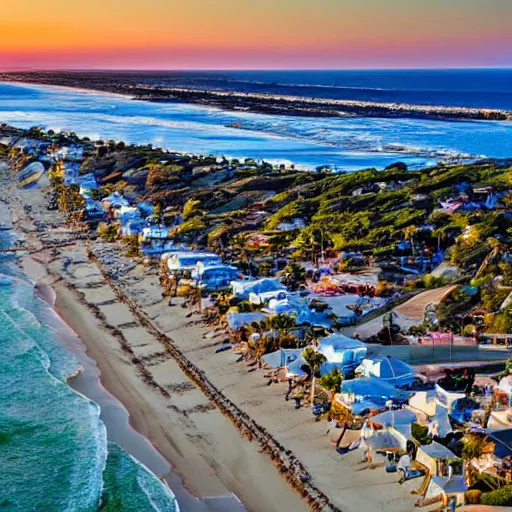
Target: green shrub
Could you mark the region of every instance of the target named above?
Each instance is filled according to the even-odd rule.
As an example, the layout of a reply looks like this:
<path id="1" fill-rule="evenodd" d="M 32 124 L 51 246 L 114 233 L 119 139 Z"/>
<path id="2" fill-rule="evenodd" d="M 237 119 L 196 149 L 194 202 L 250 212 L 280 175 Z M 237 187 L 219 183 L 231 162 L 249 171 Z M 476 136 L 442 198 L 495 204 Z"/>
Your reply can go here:
<path id="1" fill-rule="evenodd" d="M 419 423 L 413 422 L 411 426 L 411 433 L 414 439 L 416 439 L 420 445 L 427 445 L 432 443 L 432 439 L 428 435 L 428 427 L 421 426 Z"/>
<path id="2" fill-rule="evenodd" d="M 512 485 L 508 485 L 490 492 L 483 494 L 481 498 L 481 504 L 485 505 L 498 506 L 512 506 Z"/>
<path id="3" fill-rule="evenodd" d="M 434 276 L 432 274 L 428 274 L 423 277 L 423 283 L 425 288 L 428 289 L 433 289 L 441 287 L 445 285 L 446 283 L 444 279 L 442 277 Z"/>

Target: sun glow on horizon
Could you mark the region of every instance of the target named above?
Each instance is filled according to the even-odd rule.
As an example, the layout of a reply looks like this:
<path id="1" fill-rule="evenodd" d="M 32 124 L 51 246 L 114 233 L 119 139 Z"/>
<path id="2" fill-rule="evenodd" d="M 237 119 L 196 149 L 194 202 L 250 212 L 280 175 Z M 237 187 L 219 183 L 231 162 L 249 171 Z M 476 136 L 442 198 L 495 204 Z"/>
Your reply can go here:
<path id="1" fill-rule="evenodd" d="M 508 0 L 431 0 L 427 2 L 419 0 L 361 0 L 357 3 L 351 0 L 289 0 L 252 2 L 248 0 L 189 0 L 185 2 L 149 0 L 143 3 L 137 0 L 94 0 L 78 3 L 61 0 L 29 0 L 5 9 L 0 24 L 0 68 L 14 68 L 195 69 L 290 68 L 449 67 L 500 67 L 512 65 L 512 34 L 509 28 L 512 17 L 512 3 Z"/>

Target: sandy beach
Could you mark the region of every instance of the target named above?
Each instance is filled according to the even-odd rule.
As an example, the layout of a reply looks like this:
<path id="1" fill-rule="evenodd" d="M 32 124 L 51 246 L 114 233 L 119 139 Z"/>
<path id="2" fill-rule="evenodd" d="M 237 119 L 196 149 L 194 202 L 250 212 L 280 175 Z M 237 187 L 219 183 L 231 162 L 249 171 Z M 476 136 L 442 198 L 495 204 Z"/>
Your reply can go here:
<path id="1" fill-rule="evenodd" d="M 112 333 L 112 327 L 127 326 L 123 334 L 136 345 L 161 351 L 159 343 L 137 324 L 131 313 L 115 302 L 115 297 L 93 263 L 88 261 L 83 243 L 67 247 L 62 260 L 54 249 L 43 248 L 77 237 L 64 224 L 58 213 L 47 211 L 45 200 L 39 189 L 21 191 L 15 190 L 9 201 L 14 225 L 26 237 L 25 246 L 32 254 L 22 258 L 20 262 L 26 273 L 36 284 L 36 292 L 49 302 L 55 301 L 55 310 L 66 324 L 56 321 L 57 329 L 64 344 L 77 355 L 85 371 L 70 380 L 70 386 L 102 405 L 102 418 L 107 426 L 108 436 L 167 482 L 177 497 L 182 510 L 206 511 L 277 510 L 284 504 L 297 510 L 308 510 L 306 502 L 280 478 L 270 460 L 258 451 L 258 446 L 241 436 L 238 431 L 185 376 L 176 364 L 166 361 L 165 376 L 168 387 L 176 389 L 175 394 L 155 392 L 141 377 L 139 368 L 134 365 L 120 343 L 118 335 Z M 112 315 L 103 322 L 97 318 L 97 307 L 110 308 Z M 28 204 L 35 220 L 35 225 L 23 206 Z M 50 226 L 52 231 L 37 231 L 41 225 Z M 2 172 L 7 172 L 7 166 L 1 161 Z"/>
<path id="2" fill-rule="evenodd" d="M 325 510 L 407 512 L 413 510 L 415 499 L 409 492 L 417 486 L 414 481 L 398 486 L 396 475 L 385 473 L 381 467 L 373 471 L 361 462 L 361 454 L 357 451 L 341 456 L 334 449 L 329 439 L 327 422 L 316 422 L 309 408 L 295 410 L 291 402 L 285 402 L 286 384 L 267 385 L 262 373 L 235 361 L 238 356 L 230 351 L 215 354 L 215 348 L 223 341 L 201 323 L 198 314 L 187 318 L 187 311 L 179 307 L 170 308 L 162 297 L 156 272 L 122 257 L 122 248 L 108 244 L 81 240 L 65 226 L 59 214 L 48 211 L 40 189 L 14 190 L 9 201 L 17 229 L 25 232 L 27 249 L 32 250 L 31 259 L 43 265 L 48 276 L 37 275 L 40 291 L 46 285 L 55 290 L 55 309 L 87 347 L 87 357 L 97 362 L 102 386 L 125 406 L 103 407 L 103 415 L 111 437 L 168 482 L 175 493 L 183 510 L 242 510 L 237 497 L 248 511 L 309 510 L 308 503 L 288 483 L 298 467 Z M 85 371 L 71 385 L 88 396 L 94 396 L 98 379 Z M 191 378 L 188 368 L 200 373 L 229 406 L 220 406 L 205 394 L 205 384 Z M 287 462 L 278 469 L 268 448 L 269 438 Z M 71 239 L 77 242 L 72 246 L 44 249 Z M 236 409 L 243 419 L 235 425 L 229 409 Z M 256 436 L 243 426 L 249 423 L 256 425 Z M 118 274 L 115 280 L 105 278 L 114 268 Z M 129 422 L 144 439 L 130 429 L 124 407 L 129 414 Z"/>

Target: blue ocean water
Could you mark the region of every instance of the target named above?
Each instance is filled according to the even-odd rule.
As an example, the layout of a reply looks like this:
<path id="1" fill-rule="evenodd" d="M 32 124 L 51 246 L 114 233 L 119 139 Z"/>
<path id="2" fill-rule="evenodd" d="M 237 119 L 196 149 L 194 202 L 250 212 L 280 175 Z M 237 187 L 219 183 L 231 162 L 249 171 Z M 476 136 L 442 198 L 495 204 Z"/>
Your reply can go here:
<path id="1" fill-rule="evenodd" d="M 363 101 L 390 102 L 424 105 L 459 106 L 485 108 L 512 109 L 512 69 L 429 69 L 403 70 L 287 70 L 226 71 L 152 72 L 141 73 L 146 82 L 164 86 L 277 94 Z"/>
<path id="2" fill-rule="evenodd" d="M 151 473 L 115 444 L 107 442 L 106 429 L 100 418 L 100 410 L 96 404 L 70 388 L 66 382 L 68 376 L 77 370 L 78 363 L 74 356 L 63 348 L 49 322 L 51 314 L 46 304 L 34 296 L 33 286 L 13 263 L 12 259 L 2 254 L 0 258 L 0 410 L 0 510 L 8 512 L 95 512 L 99 510 L 139 512 L 152 511 L 176 512 L 173 493 Z M 0 231 L 0 248 L 9 246 L 12 236 L 9 231 Z"/>
<path id="3" fill-rule="evenodd" d="M 448 121 L 413 119 L 391 119 L 360 117 L 337 118 L 291 117 L 226 111 L 194 105 L 145 102 L 115 95 L 92 93 L 56 87 L 6 84 L 0 83 L 0 121 L 26 128 L 37 124 L 48 128 L 69 130 L 94 138 L 108 138 L 143 144 L 149 143 L 170 149 L 199 154 L 210 154 L 241 158 L 252 157 L 309 168 L 326 165 L 341 171 L 352 171 L 370 167 L 381 169 L 397 161 L 405 162 L 412 168 L 434 165 L 439 161 L 453 158 L 468 161 L 484 157 L 507 158 L 512 156 L 512 122 L 470 121 Z M 144 80 L 169 85 L 170 76 L 174 85 L 212 88 L 213 81 L 219 89 L 251 90 L 261 88 L 268 92 L 276 87 L 282 92 L 295 93 L 307 90 L 311 82 L 319 82 L 314 86 L 317 95 L 339 94 L 344 97 L 356 91 L 363 95 L 362 99 L 369 99 L 384 79 L 360 72 L 330 72 L 323 75 L 319 72 L 236 72 L 197 74 L 189 73 L 149 75 Z M 486 78 L 472 83 L 459 78 L 456 87 L 453 80 L 429 79 L 430 92 L 421 91 L 425 102 L 437 102 L 436 98 L 466 98 L 470 105 L 477 98 L 491 106 L 506 106 L 512 88 L 507 89 L 511 71 L 490 71 Z M 404 89 L 411 81 L 419 85 L 422 80 L 415 75 L 407 80 L 399 74 L 395 76 L 398 89 L 392 94 L 409 94 L 412 90 Z M 285 79 L 294 85 L 272 85 L 271 80 L 280 80 L 282 84 Z M 368 76 L 364 92 L 355 86 L 364 82 L 363 76 Z M 458 90 L 464 85 L 468 89 L 466 97 Z M 394 81 L 382 71 L 386 82 Z M 344 83 L 352 86 L 347 94 Z M 328 85 L 329 80 L 338 85 Z"/>

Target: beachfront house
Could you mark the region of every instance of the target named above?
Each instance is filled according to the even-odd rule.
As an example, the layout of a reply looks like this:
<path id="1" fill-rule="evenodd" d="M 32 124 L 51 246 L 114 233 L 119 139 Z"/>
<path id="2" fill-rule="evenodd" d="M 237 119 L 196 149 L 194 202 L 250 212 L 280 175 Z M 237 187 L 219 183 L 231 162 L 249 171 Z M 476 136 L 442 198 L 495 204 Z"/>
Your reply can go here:
<path id="1" fill-rule="evenodd" d="M 196 266 L 200 261 L 205 267 L 212 266 L 221 266 L 222 262 L 218 256 L 214 253 L 207 252 L 179 251 L 166 254 L 165 257 L 167 265 L 167 271 L 172 273 L 186 271 L 190 271 L 191 273 L 196 270 Z"/>
<path id="2" fill-rule="evenodd" d="M 284 368 L 288 373 L 288 367 L 295 361 L 300 358 L 303 351 L 303 348 L 295 349 L 285 349 L 281 348 L 273 352 L 263 355 L 261 359 L 265 366 L 271 369 L 275 369 Z"/>
<path id="3" fill-rule="evenodd" d="M 241 313 L 234 312 L 226 314 L 226 319 L 228 327 L 231 331 L 235 331 L 241 327 L 248 326 L 255 322 L 260 322 L 268 316 L 263 313 L 259 312 L 255 312 Z"/>
<path id="4" fill-rule="evenodd" d="M 232 280 L 235 279 L 240 272 L 237 267 L 221 264 L 211 264 L 209 261 L 201 260 L 196 265 L 192 273 L 192 278 L 196 280 L 199 286 L 209 291 L 221 290 L 228 289 Z"/>
<path id="5" fill-rule="evenodd" d="M 415 382 L 418 377 L 417 373 L 411 366 L 399 359 L 389 357 L 364 359 L 356 370 L 356 373 L 360 373 L 365 377 L 377 377 L 383 379 L 387 382 L 399 387 L 407 386 Z"/>
<path id="6" fill-rule="evenodd" d="M 340 393 L 335 395 L 335 402 L 348 409 L 355 415 L 363 415 L 375 410 L 384 410 L 390 402 L 398 404 L 406 403 L 407 399 L 407 394 L 392 385 L 387 383 L 381 379 L 373 377 L 347 380 L 343 381 Z"/>
<path id="7" fill-rule="evenodd" d="M 325 356 L 326 360 L 320 367 L 320 374 L 325 375 L 331 373 L 336 368 L 340 370 L 345 377 L 353 375 L 354 370 L 364 358 L 367 352 L 367 348 L 365 344 L 358 340 L 347 337 L 341 334 L 333 334 L 320 339 L 318 343 L 318 350 Z M 305 362 L 302 355 L 289 365 L 288 370 L 296 376 L 302 376 L 307 375 L 302 368 Z"/>
<path id="8" fill-rule="evenodd" d="M 243 299 L 247 299 L 254 304 L 266 304 L 272 299 L 285 299 L 288 295 L 288 288 L 280 282 L 279 279 L 273 278 L 262 278 L 264 279 L 250 280 L 235 280 L 230 283 L 233 293 L 234 294 Z"/>
<path id="9" fill-rule="evenodd" d="M 366 344 L 356 339 L 348 337 L 342 334 L 332 334 L 319 340 L 318 345 L 319 350 L 326 358 L 324 369 L 329 374 L 334 368 L 338 368 L 346 375 L 352 372 L 363 360 L 366 356 L 367 352 L 367 348 Z"/>

